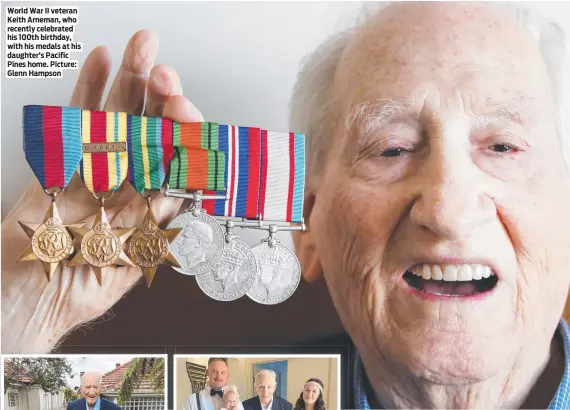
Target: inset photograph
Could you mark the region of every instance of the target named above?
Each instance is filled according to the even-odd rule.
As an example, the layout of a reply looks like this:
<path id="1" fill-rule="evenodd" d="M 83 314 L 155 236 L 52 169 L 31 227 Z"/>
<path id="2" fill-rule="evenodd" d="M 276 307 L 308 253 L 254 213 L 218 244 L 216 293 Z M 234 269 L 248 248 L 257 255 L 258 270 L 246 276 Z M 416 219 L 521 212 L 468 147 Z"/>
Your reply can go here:
<path id="1" fill-rule="evenodd" d="M 278 410 L 338 410 L 340 402 L 340 355 L 257 356 L 253 355 L 233 355 L 229 356 L 213 355 L 179 356 L 175 354 L 174 365 L 174 394 L 176 410 L 261 410 L 265 409 Z"/>
<path id="2" fill-rule="evenodd" d="M 51 355 L 47 356 L 2 356 L 4 389 L 3 410 L 166 410 L 167 372 L 166 356 L 92 355 L 68 355 L 62 356 Z"/>

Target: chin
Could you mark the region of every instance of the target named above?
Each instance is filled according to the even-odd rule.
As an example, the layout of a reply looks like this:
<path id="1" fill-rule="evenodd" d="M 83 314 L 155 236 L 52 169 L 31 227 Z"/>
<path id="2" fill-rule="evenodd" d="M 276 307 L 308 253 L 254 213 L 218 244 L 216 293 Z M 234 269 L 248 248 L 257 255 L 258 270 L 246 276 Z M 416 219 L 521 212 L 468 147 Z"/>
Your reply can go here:
<path id="1" fill-rule="evenodd" d="M 510 287 L 499 284 L 493 292 L 483 298 L 452 300 L 431 299 L 427 300 L 397 286 L 381 295 L 377 294 L 369 303 L 356 302 L 365 319 L 366 315 L 370 320 L 361 319 L 360 323 L 367 322 L 373 325 L 366 328 L 353 324 L 352 332 L 365 363 L 377 363 L 378 370 L 367 369 L 373 373 L 381 369 L 391 368 L 398 373 L 405 374 L 438 384 L 451 384 L 475 383 L 491 378 L 512 364 L 521 350 L 524 337 L 524 329 L 516 315 L 516 300 Z"/>
<path id="2" fill-rule="evenodd" d="M 513 337 L 510 338 L 506 335 L 497 335 L 492 337 L 464 334 L 459 335 L 451 333 L 434 331 L 426 333 L 416 340 L 391 340 L 386 350 L 391 351 L 397 362 L 407 368 L 408 372 L 419 378 L 433 383 L 450 385 L 480 382 L 489 379 L 503 371 L 510 368 L 521 348 L 520 341 Z M 497 343 L 498 339 L 502 343 Z"/>

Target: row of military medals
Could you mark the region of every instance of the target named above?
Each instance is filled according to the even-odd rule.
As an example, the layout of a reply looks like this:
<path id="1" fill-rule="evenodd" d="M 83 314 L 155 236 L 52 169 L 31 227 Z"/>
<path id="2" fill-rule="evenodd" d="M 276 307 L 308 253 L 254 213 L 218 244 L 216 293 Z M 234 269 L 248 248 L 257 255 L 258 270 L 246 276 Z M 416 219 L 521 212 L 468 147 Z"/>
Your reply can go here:
<path id="1" fill-rule="evenodd" d="M 150 288 L 158 267 L 164 263 L 184 275 L 195 276 L 199 287 L 207 296 L 220 301 L 232 301 L 246 295 L 255 302 L 267 305 L 278 304 L 292 296 L 300 283 L 301 269 L 294 252 L 282 244 L 276 237 L 278 231 L 304 230 L 304 225 L 285 223 L 264 225 L 261 214 L 256 221 L 244 218 L 212 217 L 201 207 L 202 200 L 228 200 L 227 195 L 205 195 L 200 188 L 187 193 L 183 186 L 163 189 L 165 177 L 164 167 L 156 166 L 149 172 L 148 164 L 153 144 L 141 145 L 140 135 L 133 136 L 128 145 L 125 135 L 118 135 L 115 128 L 115 142 L 97 142 L 93 124 L 107 124 L 127 121 L 125 113 L 92 112 L 66 107 L 26 106 L 24 110 L 24 150 L 28 161 L 47 194 L 53 198 L 42 224 L 19 222 L 32 242 L 19 257 L 18 261 L 41 260 L 49 282 L 62 261 L 71 266 L 87 264 L 92 267 L 99 285 L 104 281 L 103 270 L 115 266 L 140 267 Z M 82 223 L 64 225 L 56 208 L 56 197 L 64 191 L 77 169 L 86 186 L 100 203 L 99 210 L 90 229 Z M 148 209 L 143 221 L 138 228 L 112 228 L 105 212 L 105 203 L 128 176 L 130 182 L 146 201 Z M 151 204 L 153 198 L 161 192 L 166 196 L 190 199 L 192 204 L 181 214 L 172 220 L 164 230 L 158 226 Z M 233 233 L 234 227 L 268 230 L 269 236 L 251 248 Z M 141 156 L 136 147 L 146 149 L 146 172 L 142 161 L 129 160 L 129 156 Z M 63 148 L 63 155 L 45 155 L 48 151 Z M 181 152 L 191 153 L 199 150 L 180 148 Z M 172 174 L 175 158 L 171 161 L 170 170 Z M 138 169 L 128 173 L 128 166 Z M 45 121 L 54 116 L 58 121 Z M 147 121 L 151 118 L 137 117 Z"/>

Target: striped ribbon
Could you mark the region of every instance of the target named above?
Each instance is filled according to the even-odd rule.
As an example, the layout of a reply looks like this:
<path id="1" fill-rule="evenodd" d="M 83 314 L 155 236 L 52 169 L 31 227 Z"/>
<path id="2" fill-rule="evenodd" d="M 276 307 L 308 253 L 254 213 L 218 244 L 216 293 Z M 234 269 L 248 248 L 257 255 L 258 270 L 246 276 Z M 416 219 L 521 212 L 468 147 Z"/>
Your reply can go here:
<path id="1" fill-rule="evenodd" d="M 224 176 L 226 165 L 225 154 L 219 151 L 188 147 L 183 147 L 179 146 L 174 148 L 174 154 L 170 164 L 169 187 L 177 189 L 200 190 L 225 190 Z"/>
<path id="2" fill-rule="evenodd" d="M 129 181 L 137 191 L 142 193 L 146 190 L 158 190 L 162 187 L 173 153 L 173 142 L 172 138 L 173 122 L 164 118 L 127 115 L 128 173 Z"/>
<path id="3" fill-rule="evenodd" d="M 80 168 L 80 176 L 91 193 L 111 192 L 117 190 L 126 177 L 128 169 L 128 151 L 118 152 L 84 153 Z M 83 143 L 122 142 L 127 142 L 127 114 L 120 112 L 107 112 L 82 110 L 82 126 L 81 139 Z"/>
<path id="4" fill-rule="evenodd" d="M 58 187 L 62 189 L 68 185 L 81 160 L 82 148 L 79 136 L 81 128 L 81 112 L 80 108 L 33 105 L 28 105 L 23 108 L 23 138 L 25 157 L 37 178 L 44 189 Z"/>
<path id="5" fill-rule="evenodd" d="M 263 220 L 294 222 L 302 222 L 305 170 L 305 142 L 302 134 L 272 132 L 252 127 L 240 127 L 209 122 L 193 123 L 179 123 L 163 118 L 135 116 L 124 113 L 90 111 L 66 107 L 26 106 L 24 110 L 24 145 L 26 157 L 44 188 L 68 184 L 79 160 L 81 177 L 90 191 L 97 193 L 117 190 L 127 176 L 137 191 L 160 188 L 169 171 L 169 184 L 171 188 L 196 190 L 223 195 L 228 190 L 228 200 L 205 200 L 202 205 L 209 214 L 219 216 L 257 218 L 261 215 Z M 82 153 L 81 143 L 127 142 L 127 151 L 121 152 Z"/>
<path id="6" fill-rule="evenodd" d="M 301 134 L 272 132 L 257 128 L 220 125 L 218 134 L 219 148 L 226 156 L 228 167 L 224 177 L 228 192 L 229 200 L 204 200 L 202 206 L 210 215 L 219 216 L 255 218 L 260 216 L 265 220 L 302 223 L 302 213 L 304 197 L 305 162 L 305 137 Z"/>
<path id="7" fill-rule="evenodd" d="M 259 179 L 260 166 L 262 159 L 262 153 L 267 132 L 254 127 L 242 127 L 227 125 L 220 125 L 218 131 L 218 147 L 227 159 L 227 167 L 224 176 L 224 182 L 228 190 L 228 200 L 205 200 L 202 205 L 208 214 L 218 216 L 257 218 L 259 214 L 258 209 L 258 201 L 260 188 Z M 226 192 L 207 192 L 211 193 L 222 194 Z"/>
<path id="8" fill-rule="evenodd" d="M 267 139 L 267 162 L 262 168 L 261 184 L 263 188 L 260 193 L 259 208 L 264 220 L 301 223 L 303 219 L 304 191 L 305 187 L 305 135 L 296 133 L 283 133 L 269 132 Z"/>
<path id="9" fill-rule="evenodd" d="M 213 150 L 219 150 L 219 133 L 220 125 L 216 123 L 210 122 L 182 123 L 174 122 L 173 125 L 172 137 L 174 146 L 181 146 L 191 148 L 197 148 Z"/>

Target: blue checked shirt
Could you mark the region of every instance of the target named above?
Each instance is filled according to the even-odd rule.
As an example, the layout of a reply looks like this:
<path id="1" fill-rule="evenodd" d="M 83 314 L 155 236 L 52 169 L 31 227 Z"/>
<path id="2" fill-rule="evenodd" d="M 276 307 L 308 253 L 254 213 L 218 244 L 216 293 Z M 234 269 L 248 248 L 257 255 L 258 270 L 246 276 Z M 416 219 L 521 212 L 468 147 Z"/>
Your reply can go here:
<path id="1" fill-rule="evenodd" d="M 570 329 L 566 321 L 562 319 L 557 331 L 563 342 L 564 347 L 565 369 L 559 386 L 555 395 L 549 404 L 549 409 L 570 409 L 570 359 L 569 355 L 570 349 Z M 362 363 L 359 354 L 356 358 L 354 377 L 354 389 L 356 401 L 359 410 L 371 410 L 368 395 L 373 393 L 366 391 L 364 384 L 364 376 Z"/>

